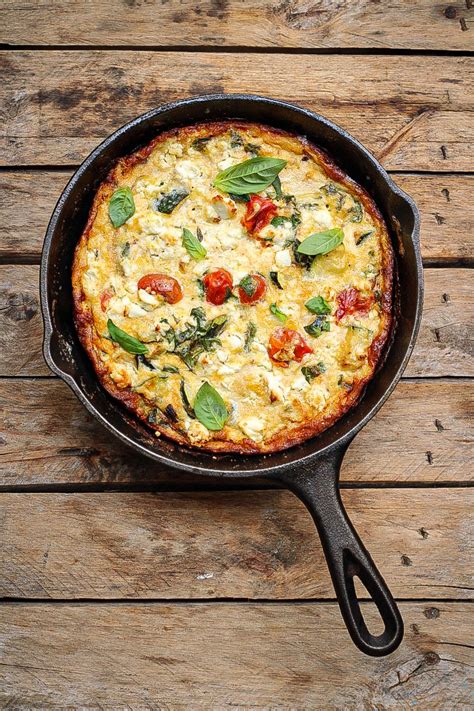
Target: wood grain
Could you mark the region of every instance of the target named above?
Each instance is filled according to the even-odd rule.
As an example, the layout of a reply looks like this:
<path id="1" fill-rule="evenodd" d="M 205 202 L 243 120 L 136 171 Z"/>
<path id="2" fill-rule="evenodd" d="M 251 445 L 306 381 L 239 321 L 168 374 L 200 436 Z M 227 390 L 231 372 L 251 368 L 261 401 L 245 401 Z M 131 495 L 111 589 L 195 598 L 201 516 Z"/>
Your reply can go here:
<path id="1" fill-rule="evenodd" d="M 0 597 L 70 599 L 84 598 L 113 599 L 132 598 L 151 599 L 231 598 L 274 599 L 335 598 L 334 592 L 314 525 L 303 504 L 287 491 L 252 491 L 248 492 L 174 493 L 2 494 L 0 500 Z M 474 523 L 465 514 L 474 504 L 474 490 L 461 488 L 445 489 L 355 490 L 343 491 L 343 503 L 396 597 L 430 599 L 451 597 L 454 589 L 457 600 L 472 597 L 472 581 L 469 570 L 474 540 Z"/>
<path id="2" fill-rule="evenodd" d="M 7 708 L 85 708 L 172 709 L 236 707 L 250 709 L 385 709 L 389 711 L 412 708 L 446 710 L 471 708 L 473 653 L 466 641 L 472 631 L 472 611 L 467 603 L 401 603 L 401 610 L 406 626 L 406 636 L 401 648 L 387 657 L 375 660 L 358 652 L 348 638 L 336 604 L 186 604 L 175 606 L 164 604 L 48 604 L 42 605 L 9 603 L 0 608 L 1 639 L 3 643 L 3 659 L 0 668 L 0 703 Z M 363 607 L 369 626 L 374 627 L 374 615 L 368 604 Z"/>
<path id="3" fill-rule="evenodd" d="M 457 0 L 448 6 L 427 0 L 412 0 L 405 6 L 394 0 L 379 5 L 368 0 L 325 0 L 321 1 L 295 0 L 276 2 L 257 0 L 249 3 L 244 0 L 207 0 L 197 3 L 193 0 L 172 0 L 166 3 L 111 0 L 106 6 L 99 2 L 92 6 L 85 0 L 72 3 L 61 0 L 45 3 L 26 0 L 20 4 L 15 0 L 3 0 L 0 12 L 0 42 L 9 44 L 58 45 L 127 45 L 159 47 L 177 45 L 194 46 L 205 45 L 218 47 L 225 46 L 323 48 L 370 48 L 472 50 L 468 29 L 473 27 L 474 13 L 470 4 Z"/>
<path id="4" fill-rule="evenodd" d="M 425 302 L 421 330 L 415 350 L 406 372 L 407 376 L 474 376 L 474 357 L 473 331 L 474 317 L 473 286 L 474 271 L 467 269 L 435 269 L 425 269 Z M 22 375 L 47 375 L 51 373 L 42 359 L 42 322 L 38 292 L 39 268 L 31 265 L 0 265 L 0 376 Z"/>
<path id="5" fill-rule="evenodd" d="M 423 259 L 431 261 L 455 262 L 474 258 L 470 237 L 474 228 L 474 204 L 471 198 L 474 191 L 474 176 L 464 175 L 456 176 L 439 174 L 425 175 L 395 174 L 395 182 L 415 200 L 420 211 L 421 221 L 421 242 Z M 68 179 L 73 174 L 69 171 L 59 172 L 44 171 L 0 173 L 0 208 L 2 215 L 0 223 L 0 258 L 11 260 L 18 259 L 39 259 L 47 225 L 54 207 Z"/>
<path id="6" fill-rule="evenodd" d="M 7 51 L 0 53 L 0 67 L 4 80 L 0 86 L 3 126 L 0 148 L 3 165 L 52 164 L 75 164 L 112 131 L 139 114 L 170 100 L 203 93 L 243 91 L 286 99 L 320 112 L 350 131 L 381 159 L 387 169 L 442 171 L 471 171 L 474 140 L 474 120 L 473 59 L 469 57 L 387 56 L 324 56 L 296 55 L 291 57 L 291 81 L 282 80 L 288 73 L 289 57 L 283 54 L 274 54 L 269 58 L 243 53 L 197 53 L 112 51 L 57 52 Z"/>
<path id="7" fill-rule="evenodd" d="M 65 385 L 58 380 L 14 380 L 0 380 L 0 487 L 59 486 L 102 485 L 112 487 L 138 486 L 143 487 L 165 486 L 174 488 L 211 486 L 224 488 L 236 484 L 234 479 L 215 481 L 206 477 L 191 477 L 165 468 L 133 453 L 95 422 Z M 472 445 L 473 440 L 472 381 L 402 381 L 379 413 L 359 434 L 349 448 L 342 470 L 342 479 L 346 482 L 425 483 L 471 481 L 473 472 Z"/>

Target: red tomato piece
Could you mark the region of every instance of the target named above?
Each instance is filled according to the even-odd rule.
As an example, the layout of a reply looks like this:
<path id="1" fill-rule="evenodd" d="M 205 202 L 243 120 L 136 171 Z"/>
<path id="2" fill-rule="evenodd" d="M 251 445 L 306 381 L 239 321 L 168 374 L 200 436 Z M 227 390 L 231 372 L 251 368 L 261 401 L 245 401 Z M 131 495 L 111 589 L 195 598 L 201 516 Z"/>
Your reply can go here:
<path id="1" fill-rule="evenodd" d="M 363 295 L 358 289 L 351 287 L 339 293 L 337 297 L 338 305 L 336 313 L 336 320 L 339 321 L 347 314 L 362 313 L 368 313 L 374 302 L 374 294 Z"/>
<path id="2" fill-rule="evenodd" d="M 240 302 L 244 304 L 253 304 L 260 300 L 264 295 L 266 291 L 266 281 L 264 277 L 258 274 L 251 274 L 247 276 L 240 282 L 238 290 L 239 294 Z"/>
<path id="3" fill-rule="evenodd" d="M 207 301 L 215 305 L 222 305 L 230 295 L 233 287 L 233 282 L 231 274 L 226 269 L 217 269 L 217 270 L 210 272 L 204 276 L 203 281 Z"/>
<path id="4" fill-rule="evenodd" d="M 173 304 L 179 302 L 183 297 L 182 289 L 178 281 L 174 278 L 165 274 L 157 273 L 154 273 L 143 276 L 138 282 L 138 289 L 141 289 L 153 295 L 158 294 L 162 296 L 168 303 Z"/>
<path id="5" fill-rule="evenodd" d="M 110 287 L 109 287 L 103 292 L 102 293 L 100 299 L 101 310 L 104 312 L 106 311 L 108 303 L 114 294 L 114 290 Z"/>
<path id="6" fill-rule="evenodd" d="M 270 358 L 274 364 L 280 367 L 288 367 L 289 362 L 293 360 L 300 362 L 305 355 L 313 352 L 313 349 L 309 346 L 301 335 L 296 330 L 280 327 L 273 331 L 270 337 L 268 349 L 268 353 Z"/>
<path id="7" fill-rule="evenodd" d="M 277 214 L 277 207 L 270 199 L 262 197 L 256 194 L 251 194 L 247 206 L 247 210 L 245 215 L 242 220 L 243 227 L 245 227 L 249 234 L 257 233 L 270 223 L 271 219 Z"/>

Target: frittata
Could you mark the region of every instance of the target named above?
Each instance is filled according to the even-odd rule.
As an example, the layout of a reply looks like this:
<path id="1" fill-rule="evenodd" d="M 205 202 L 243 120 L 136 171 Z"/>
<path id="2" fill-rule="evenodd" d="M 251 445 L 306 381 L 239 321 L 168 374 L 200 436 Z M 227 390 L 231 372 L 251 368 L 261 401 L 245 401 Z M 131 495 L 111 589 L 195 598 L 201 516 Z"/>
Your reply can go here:
<path id="1" fill-rule="evenodd" d="M 119 161 L 97 193 L 85 229 L 76 249 L 73 271 L 73 291 L 78 334 L 104 387 L 157 433 L 186 445 L 216 452 L 256 453 L 277 451 L 295 445 L 329 427 L 355 403 L 373 374 L 391 328 L 392 314 L 393 253 L 384 220 L 369 195 L 341 171 L 325 153 L 301 137 L 259 124 L 223 122 L 195 125 L 163 133 L 140 151 Z"/>

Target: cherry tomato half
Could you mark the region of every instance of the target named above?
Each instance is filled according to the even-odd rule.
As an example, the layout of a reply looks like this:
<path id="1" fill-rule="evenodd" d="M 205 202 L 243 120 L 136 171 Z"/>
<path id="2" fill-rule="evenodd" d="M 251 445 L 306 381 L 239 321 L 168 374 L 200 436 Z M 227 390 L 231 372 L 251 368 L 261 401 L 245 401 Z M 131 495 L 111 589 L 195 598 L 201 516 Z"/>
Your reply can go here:
<path id="1" fill-rule="evenodd" d="M 358 312 L 363 313 L 368 313 L 374 302 L 374 294 L 363 295 L 358 289 L 351 287 L 339 293 L 337 297 L 338 305 L 336 312 L 336 320 L 339 321 L 343 318 L 345 314 L 353 314 Z"/>
<path id="2" fill-rule="evenodd" d="M 138 289 L 141 289 L 151 294 L 160 294 L 168 303 L 173 304 L 179 302 L 183 297 L 182 289 L 178 281 L 174 278 L 165 274 L 157 273 L 154 273 L 143 276 L 138 282 Z"/>
<path id="3" fill-rule="evenodd" d="M 253 304 L 260 300 L 266 292 L 266 281 L 264 277 L 258 274 L 249 274 L 240 282 L 238 290 L 240 301 L 243 304 Z"/>
<path id="4" fill-rule="evenodd" d="M 277 206 L 269 199 L 255 194 L 251 194 L 247 206 L 247 210 L 245 215 L 242 220 L 243 227 L 245 227 L 249 234 L 257 233 L 270 223 L 271 219 L 277 214 Z"/>
<path id="5" fill-rule="evenodd" d="M 280 327 L 273 331 L 270 337 L 268 349 L 268 353 L 270 358 L 274 364 L 280 367 L 288 367 L 289 362 L 293 360 L 300 362 L 305 354 L 313 353 L 313 349 L 309 346 L 301 335 L 296 330 Z"/>
<path id="6" fill-rule="evenodd" d="M 217 270 L 210 272 L 204 276 L 203 281 L 207 301 L 215 305 L 221 305 L 231 294 L 233 286 L 233 282 L 231 274 L 226 269 L 217 269 Z"/>

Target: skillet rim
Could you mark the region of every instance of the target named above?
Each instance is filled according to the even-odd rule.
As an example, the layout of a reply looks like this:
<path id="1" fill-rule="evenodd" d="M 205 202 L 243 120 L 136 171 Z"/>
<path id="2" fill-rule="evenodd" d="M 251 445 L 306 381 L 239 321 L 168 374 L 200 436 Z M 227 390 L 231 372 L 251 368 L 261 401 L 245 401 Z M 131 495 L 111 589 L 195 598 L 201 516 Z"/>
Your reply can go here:
<path id="1" fill-rule="evenodd" d="M 294 468 L 297 464 L 303 466 L 340 448 L 346 448 L 353 438 L 379 410 L 391 394 L 401 378 L 413 350 L 419 330 L 423 297 L 423 274 L 419 235 L 420 222 L 418 210 L 412 198 L 399 188 L 378 161 L 362 144 L 343 129 L 321 115 L 288 102 L 252 94 L 224 94 L 220 93 L 187 98 L 168 103 L 144 113 L 123 125 L 101 142 L 84 160 L 67 183 L 54 209 L 48 225 L 43 246 L 40 269 L 40 296 L 44 325 L 43 350 L 45 359 L 50 369 L 68 385 L 90 413 L 118 438 L 145 456 L 175 469 L 202 475 L 237 477 L 280 475 Z M 415 312 L 409 340 L 399 365 L 386 388 L 367 413 L 354 424 L 351 429 L 328 444 L 310 453 L 295 457 L 290 461 L 274 465 L 264 461 L 274 455 L 262 454 L 236 455 L 239 459 L 254 460 L 255 468 L 216 469 L 202 464 L 191 464 L 175 459 L 167 453 L 154 450 L 121 432 L 92 404 L 89 397 L 83 390 L 77 378 L 67 372 L 57 363 L 50 348 L 54 330 L 48 295 L 48 271 L 51 249 L 57 227 L 63 210 L 81 177 L 106 151 L 108 147 L 135 127 L 168 112 L 191 105 L 225 102 L 230 100 L 264 104 L 268 106 L 282 107 L 295 115 L 295 120 L 302 116 L 319 125 L 323 124 L 348 143 L 368 161 L 385 183 L 391 194 L 397 196 L 409 210 L 413 219 L 413 228 L 409 237 L 413 246 L 416 269 L 417 289 Z M 227 455 L 209 455 L 213 460 L 222 459 L 224 466 Z M 175 445 L 177 451 L 181 448 L 188 450 L 181 445 Z M 381 374 L 376 372 L 372 379 L 376 379 Z M 357 403 L 351 410 L 357 408 Z"/>

